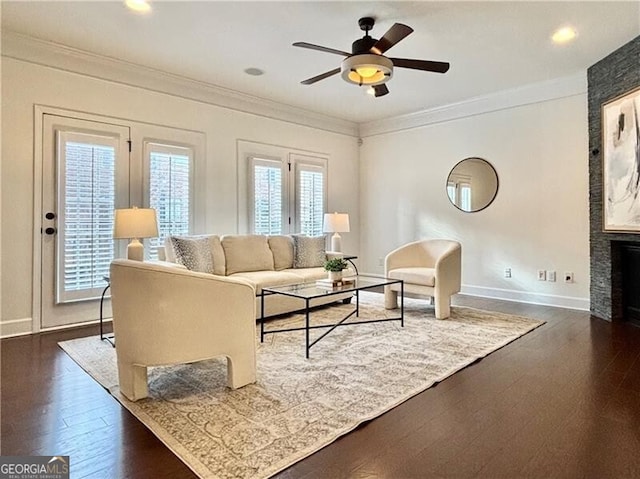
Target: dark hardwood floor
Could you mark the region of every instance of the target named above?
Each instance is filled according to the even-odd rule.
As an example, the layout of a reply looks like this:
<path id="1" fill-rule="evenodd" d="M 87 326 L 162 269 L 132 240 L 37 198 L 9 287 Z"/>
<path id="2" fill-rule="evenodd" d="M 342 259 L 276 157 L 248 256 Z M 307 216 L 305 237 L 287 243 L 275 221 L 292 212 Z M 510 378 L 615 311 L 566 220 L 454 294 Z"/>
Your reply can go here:
<path id="1" fill-rule="evenodd" d="M 281 479 L 310 478 L 636 478 L 640 477 L 640 328 L 625 324 L 607 323 L 584 312 L 459 296 L 456 304 L 544 319 L 547 324 L 456 374 L 277 475 Z M 2 340 L 1 344 L 1 411 L 0 454 L 5 455 L 71 455 L 71 478 L 190 478 L 197 477 L 139 422 L 56 346 L 58 341 L 99 333 L 95 326 Z"/>

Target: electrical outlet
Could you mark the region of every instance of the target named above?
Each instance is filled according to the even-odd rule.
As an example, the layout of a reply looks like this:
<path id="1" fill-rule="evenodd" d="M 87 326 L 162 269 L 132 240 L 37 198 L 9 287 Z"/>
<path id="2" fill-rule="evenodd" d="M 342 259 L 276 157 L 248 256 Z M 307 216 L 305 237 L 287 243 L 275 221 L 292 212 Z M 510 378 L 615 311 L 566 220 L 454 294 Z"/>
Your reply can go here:
<path id="1" fill-rule="evenodd" d="M 573 283 L 574 281 L 574 274 L 571 272 L 565 272 L 564 275 L 564 282 L 567 283 Z"/>
<path id="2" fill-rule="evenodd" d="M 547 281 L 551 282 L 555 282 L 556 280 L 556 271 L 550 270 L 549 269 L 546 273 L 546 277 Z"/>
<path id="3" fill-rule="evenodd" d="M 540 281 L 545 281 L 546 279 L 546 270 L 538 270 L 537 273 L 537 279 Z"/>
<path id="4" fill-rule="evenodd" d="M 512 273 L 511 268 L 505 268 L 504 273 L 504 277 L 506 278 L 510 278 L 512 277 Z"/>

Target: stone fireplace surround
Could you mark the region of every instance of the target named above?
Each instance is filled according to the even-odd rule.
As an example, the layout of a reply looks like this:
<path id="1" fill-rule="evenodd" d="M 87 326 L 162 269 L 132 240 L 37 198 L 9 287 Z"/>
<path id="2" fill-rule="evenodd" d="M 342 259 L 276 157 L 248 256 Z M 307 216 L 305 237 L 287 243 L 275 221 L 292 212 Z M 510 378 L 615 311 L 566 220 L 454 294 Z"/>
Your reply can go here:
<path id="1" fill-rule="evenodd" d="M 588 82 L 589 164 L 590 239 L 590 308 L 593 315 L 606 320 L 615 321 L 624 320 L 622 299 L 621 243 L 640 244 L 640 234 L 603 232 L 603 198 L 601 105 L 640 86 L 640 36 L 639 36 L 590 67 L 587 72 Z"/>

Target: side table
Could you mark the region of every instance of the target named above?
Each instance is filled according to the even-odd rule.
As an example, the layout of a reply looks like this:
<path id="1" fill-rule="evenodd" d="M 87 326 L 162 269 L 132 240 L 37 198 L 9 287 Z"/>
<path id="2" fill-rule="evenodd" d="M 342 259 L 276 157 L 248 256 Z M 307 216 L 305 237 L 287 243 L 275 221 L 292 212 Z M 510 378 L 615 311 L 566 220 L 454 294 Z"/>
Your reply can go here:
<path id="1" fill-rule="evenodd" d="M 110 276 L 103 276 L 103 279 L 107 284 L 102 293 L 100 303 L 100 313 L 99 317 L 100 325 L 100 339 L 108 341 L 115 348 L 115 339 L 113 334 L 104 334 L 103 329 L 103 309 L 105 296 L 107 292 L 110 288 Z"/>

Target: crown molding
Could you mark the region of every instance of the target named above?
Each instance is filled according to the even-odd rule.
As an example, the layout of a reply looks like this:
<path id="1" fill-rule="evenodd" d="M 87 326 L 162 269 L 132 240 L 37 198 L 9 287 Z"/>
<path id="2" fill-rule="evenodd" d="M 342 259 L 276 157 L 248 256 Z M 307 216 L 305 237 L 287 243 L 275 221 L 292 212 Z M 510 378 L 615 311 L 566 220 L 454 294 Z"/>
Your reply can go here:
<path id="1" fill-rule="evenodd" d="M 256 115 L 355 137 L 358 137 L 358 127 L 356 123 L 279 103 L 155 69 L 113 58 L 99 55 L 10 31 L 2 30 L 2 56 L 44 66 L 158 92 Z"/>
<path id="2" fill-rule="evenodd" d="M 391 118 L 361 123 L 359 128 L 361 138 L 420 127 L 511 108 L 568 97 L 585 94 L 587 90 L 587 81 L 586 70 L 577 74 L 537 83 L 530 84 L 515 88 L 473 98 L 460 102 Z"/>

